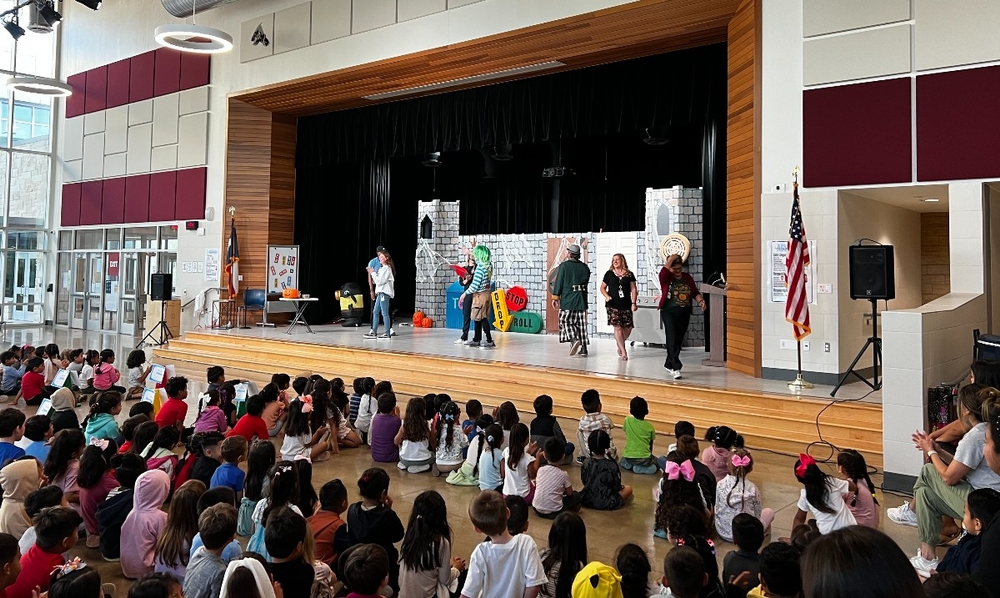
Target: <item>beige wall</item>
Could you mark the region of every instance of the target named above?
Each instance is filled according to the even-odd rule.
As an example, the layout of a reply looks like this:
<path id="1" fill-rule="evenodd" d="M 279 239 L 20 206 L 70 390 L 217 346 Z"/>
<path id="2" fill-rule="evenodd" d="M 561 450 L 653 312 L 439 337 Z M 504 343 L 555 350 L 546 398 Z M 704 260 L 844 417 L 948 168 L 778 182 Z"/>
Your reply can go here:
<path id="1" fill-rule="evenodd" d="M 850 299 L 848 246 L 859 239 L 868 238 L 894 247 L 895 282 L 896 298 L 888 302 L 889 309 L 894 310 L 913 308 L 921 305 L 921 217 L 919 213 L 841 191 L 839 200 L 838 221 L 838 253 L 842 267 L 838 271 L 839 326 L 840 368 L 846 369 L 872 332 L 864 314 L 871 312 L 871 302 Z M 870 349 L 858 364 L 863 367 L 870 367 L 872 362 Z M 885 303 L 880 301 L 878 307 L 880 314 L 885 308 Z"/>

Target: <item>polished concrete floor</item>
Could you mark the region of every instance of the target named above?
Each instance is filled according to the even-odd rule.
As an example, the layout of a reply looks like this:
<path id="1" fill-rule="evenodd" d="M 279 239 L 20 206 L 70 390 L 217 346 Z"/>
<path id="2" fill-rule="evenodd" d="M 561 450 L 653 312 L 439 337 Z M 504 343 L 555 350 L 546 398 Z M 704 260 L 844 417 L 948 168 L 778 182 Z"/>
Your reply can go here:
<path id="1" fill-rule="evenodd" d="M 654 576 L 660 576 L 663 558 L 669 549 L 668 542 L 652 537 L 655 504 L 652 498 L 652 489 L 658 478 L 623 472 L 624 483 L 634 485 L 635 501 L 616 512 L 583 511 L 582 515 L 588 526 L 589 559 L 611 563 L 616 548 L 627 542 L 635 542 L 645 548 L 651 560 Z M 391 466 L 388 470 L 392 481 L 390 489 L 395 509 L 405 524 L 415 497 L 424 490 L 433 489 L 441 493 L 449 505 L 449 519 L 453 529 L 455 554 L 467 557 L 482 537 L 474 532 L 467 516 L 467 506 L 477 489 L 450 486 L 441 479 L 425 474 L 407 474 Z M 755 469 L 750 478 L 759 486 L 764 498 L 764 505 L 775 509 L 777 513 L 772 532 L 774 538 L 789 534 L 800 487 L 792 474 L 794 457 L 758 451 L 754 453 Z M 44 329 L 16 329 L 7 331 L 6 343 L 29 342 L 35 344 L 56 341 L 60 346 L 111 347 L 123 355 L 135 345 L 134 339 L 112 335 L 96 335 L 75 331 Z M 327 480 L 341 478 L 351 491 L 350 500 L 357 501 L 356 480 L 365 469 L 375 465 L 366 449 L 346 450 L 315 467 L 313 483 L 317 489 Z M 880 494 L 882 505 L 882 529 L 897 541 L 908 555 L 916 549 L 916 529 L 899 526 L 888 521 L 884 513 L 885 508 L 899 505 L 904 497 Z M 86 549 L 82 540 L 71 554 L 78 555 L 98 567 L 105 582 L 115 583 L 118 587 L 116 597 L 126 597 L 129 583 L 123 579 L 118 564 L 102 562 L 97 550 Z M 541 548 L 546 545 L 550 522 L 531 514 L 529 531 Z M 189 420 L 197 410 L 196 399 L 205 381 L 195 372 L 183 372 L 191 377 Z M 663 454 L 673 439 L 663 429 L 654 446 L 657 454 Z M 580 488 L 580 467 L 569 466 L 568 470 L 575 487 Z M 723 542 L 718 549 L 718 559 L 734 547 Z M 623 447 L 624 439 L 621 430 L 617 428 L 614 441 Z M 564 430 L 575 430 L 575 421 L 561 421 Z M 344 372 L 343 377 L 349 379 L 369 372 Z M 613 353 L 614 347 L 597 346 L 599 353 Z M 296 340 L 305 340 L 304 331 L 296 330 Z M 828 455 L 817 449 L 813 456 L 821 459 Z M 880 473 L 872 477 L 878 486 L 882 482 Z M 533 415 L 522 413 L 522 418 L 526 423 Z M 399 346 L 408 341 L 393 340 L 394 345 Z M 657 349 L 657 355 L 648 359 L 663 359 Z"/>

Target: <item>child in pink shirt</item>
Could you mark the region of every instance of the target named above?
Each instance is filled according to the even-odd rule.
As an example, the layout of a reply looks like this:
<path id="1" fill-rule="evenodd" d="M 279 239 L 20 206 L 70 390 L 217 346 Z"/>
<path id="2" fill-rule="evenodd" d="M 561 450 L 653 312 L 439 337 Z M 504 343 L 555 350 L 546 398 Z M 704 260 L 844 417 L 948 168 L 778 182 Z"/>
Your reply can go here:
<path id="1" fill-rule="evenodd" d="M 144 472 L 136 481 L 134 492 L 134 507 L 125 520 L 121 534 L 121 564 L 123 575 L 127 578 L 136 579 L 154 571 L 155 557 L 155 546 L 166 525 L 168 515 L 161 508 L 169 493 L 170 485 L 170 478 L 164 471 L 157 469 Z"/>
<path id="2" fill-rule="evenodd" d="M 120 373 L 113 365 L 115 358 L 115 352 L 109 349 L 103 349 L 100 354 L 100 360 L 94 369 L 93 385 L 96 390 L 100 391 L 115 390 L 122 393 L 126 392 L 126 388 L 116 385 L 120 378 Z"/>
<path id="3" fill-rule="evenodd" d="M 736 431 L 726 426 L 713 426 L 707 430 L 705 440 L 712 442 L 713 446 L 708 447 L 702 452 L 701 460 L 715 475 L 716 481 L 720 481 L 729 474 L 728 467 L 733 448 L 744 448 L 744 439 Z"/>

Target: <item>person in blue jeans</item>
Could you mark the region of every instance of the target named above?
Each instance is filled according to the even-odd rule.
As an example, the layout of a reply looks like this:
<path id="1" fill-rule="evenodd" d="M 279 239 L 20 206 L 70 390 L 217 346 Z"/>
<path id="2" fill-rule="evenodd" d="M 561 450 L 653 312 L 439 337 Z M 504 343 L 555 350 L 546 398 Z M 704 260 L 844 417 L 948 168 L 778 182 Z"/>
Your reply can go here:
<path id="1" fill-rule="evenodd" d="M 377 298 L 377 294 L 375 288 L 375 284 L 373 278 L 373 274 L 378 272 L 381 268 L 382 264 L 378 254 L 385 253 L 386 251 L 384 246 L 379 245 L 376 249 L 376 256 L 369 261 L 367 268 L 369 273 L 368 278 L 371 299 L 374 305 Z M 388 330 L 390 336 L 396 336 L 396 332 L 390 326 Z M 394 268 L 393 270 L 393 276 L 395 273 Z"/>
<path id="2" fill-rule="evenodd" d="M 383 246 L 378 253 L 380 267 L 377 269 L 370 265 L 367 270 L 374 285 L 374 301 L 372 317 L 372 329 L 363 336 L 367 338 L 377 338 L 380 315 L 385 327 L 385 331 L 381 338 L 387 339 L 391 337 L 390 301 L 394 294 L 394 285 L 395 267 L 389 254 Z"/>

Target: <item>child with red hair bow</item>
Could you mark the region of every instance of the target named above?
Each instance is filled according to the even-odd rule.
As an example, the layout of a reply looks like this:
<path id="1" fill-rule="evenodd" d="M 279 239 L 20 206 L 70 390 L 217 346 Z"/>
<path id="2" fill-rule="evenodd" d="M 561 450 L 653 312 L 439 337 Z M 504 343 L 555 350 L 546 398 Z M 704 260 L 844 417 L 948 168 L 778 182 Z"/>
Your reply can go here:
<path id="1" fill-rule="evenodd" d="M 761 494 L 755 484 L 746 478 L 753 469 L 753 457 L 747 449 L 734 449 L 727 462 L 728 474 L 717 486 L 715 504 L 715 524 L 719 536 L 727 541 L 733 541 L 732 521 L 735 516 L 741 513 L 751 514 L 762 522 L 766 534 L 774 518 L 774 510 L 769 508 L 762 508 Z"/>
<path id="2" fill-rule="evenodd" d="M 805 523 L 808 515 L 812 514 L 815 518 L 820 533 L 827 534 L 842 528 L 856 525 L 856 521 L 843 497 L 856 490 L 856 485 L 851 481 L 838 479 L 823 472 L 811 456 L 801 453 L 794 467 L 795 476 L 803 485 L 797 505 L 798 511 L 794 518 L 792 528 Z"/>

